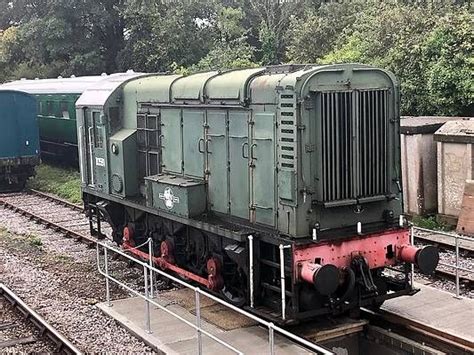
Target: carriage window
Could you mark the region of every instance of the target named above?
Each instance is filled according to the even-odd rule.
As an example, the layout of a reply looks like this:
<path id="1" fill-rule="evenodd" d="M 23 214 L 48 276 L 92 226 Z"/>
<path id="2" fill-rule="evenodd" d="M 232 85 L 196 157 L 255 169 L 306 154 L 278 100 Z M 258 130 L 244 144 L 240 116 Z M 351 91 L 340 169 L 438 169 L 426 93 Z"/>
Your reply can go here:
<path id="1" fill-rule="evenodd" d="M 121 124 L 120 119 L 119 111 L 119 107 L 111 107 L 109 110 L 109 118 L 110 128 L 111 132 L 114 132 L 120 129 Z"/>
<path id="2" fill-rule="evenodd" d="M 94 112 L 92 113 L 93 117 L 94 135 L 94 147 L 97 148 L 103 148 L 103 143 L 102 126 L 100 121 L 100 117 L 101 113 L 99 112 Z"/>
<path id="3" fill-rule="evenodd" d="M 49 116 L 53 116 L 53 102 L 51 101 L 47 101 L 46 104 L 46 115 Z"/>
<path id="4" fill-rule="evenodd" d="M 60 106 L 63 119 L 64 118 L 69 119 L 70 117 L 68 103 L 69 102 L 63 101 L 61 103 L 60 101 Z"/>

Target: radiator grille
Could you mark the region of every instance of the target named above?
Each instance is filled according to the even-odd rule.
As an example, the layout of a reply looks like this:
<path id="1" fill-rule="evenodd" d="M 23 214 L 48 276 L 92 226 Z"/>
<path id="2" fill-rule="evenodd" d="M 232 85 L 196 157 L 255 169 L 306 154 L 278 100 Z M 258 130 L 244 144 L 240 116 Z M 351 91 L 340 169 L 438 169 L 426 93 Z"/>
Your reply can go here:
<path id="1" fill-rule="evenodd" d="M 367 90 L 365 91 L 327 92 L 320 93 L 319 100 L 321 123 L 322 167 L 322 179 L 323 201 L 353 200 L 358 198 L 385 195 L 387 191 L 387 152 L 388 90 Z"/>

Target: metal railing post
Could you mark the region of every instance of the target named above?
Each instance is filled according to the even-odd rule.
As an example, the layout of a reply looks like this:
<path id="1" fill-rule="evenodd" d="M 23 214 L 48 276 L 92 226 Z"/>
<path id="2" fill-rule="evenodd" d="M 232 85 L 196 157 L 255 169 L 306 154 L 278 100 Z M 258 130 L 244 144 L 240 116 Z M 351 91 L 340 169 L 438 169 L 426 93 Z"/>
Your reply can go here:
<path id="1" fill-rule="evenodd" d="M 198 348 L 198 354 L 201 355 L 202 353 L 202 343 L 201 322 L 201 318 L 200 299 L 199 288 L 195 288 L 195 298 L 196 316 L 197 336 L 198 344 L 197 342 Z"/>
<path id="2" fill-rule="evenodd" d="M 152 238 L 149 238 L 149 244 L 148 242 L 149 250 L 149 263 L 150 267 L 149 271 L 150 275 L 150 289 L 151 291 L 150 298 L 154 299 L 154 282 L 153 277 L 154 279 L 154 274 L 152 270 L 153 264 L 153 242 Z"/>
<path id="3" fill-rule="evenodd" d="M 249 244 L 249 268 L 250 288 L 250 307 L 254 309 L 254 261 L 253 236 L 251 235 L 248 236 Z"/>
<path id="4" fill-rule="evenodd" d="M 411 265 L 411 269 L 410 280 L 412 288 L 414 287 L 414 281 L 415 267 L 413 263 Z M 410 228 L 410 244 L 414 246 L 414 229 L 413 224 Z"/>
<path id="5" fill-rule="evenodd" d="M 146 319 L 146 331 L 149 335 L 150 334 L 152 333 L 151 329 L 150 318 L 150 307 L 148 281 L 148 275 L 147 268 L 144 264 L 143 268 L 144 272 L 145 291 L 146 305 L 145 309 L 146 315 L 145 314 Z"/>
<path id="6" fill-rule="evenodd" d="M 215 295 L 212 294 L 195 287 L 184 281 L 157 268 L 150 266 L 147 260 L 142 261 L 129 255 L 124 251 L 98 242 L 97 251 L 98 256 L 97 265 L 99 273 L 120 287 L 128 291 L 132 294 L 144 300 L 147 304 L 146 324 L 147 332 L 151 333 L 150 314 L 149 304 L 151 304 L 167 314 L 179 320 L 199 332 L 202 339 L 202 334 L 221 345 L 239 355 L 244 353 L 227 342 L 202 327 L 200 303 L 200 296 L 202 295 L 244 316 L 257 322 L 263 326 L 269 328 L 269 350 L 271 355 L 275 353 L 275 348 L 274 332 L 280 333 L 286 337 L 313 350 L 317 353 L 328 355 L 334 355 L 332 351 L 311 342 L 286 330 L 264 320 L 255 315 L 232 304 L 227 303 Z M 148 278 L 147 269 L 153 270 L 153 272 L 187 288 L 195 291 L 196 295 L 196 321 L 189 320 L 149 297 Z M 99 247 L 117 254 L 143 267 L 144 268 L 145 294 L 140 290 L 136 290 L 117 279 L 100 268 Z M 201 347 L 205 347 L 202 343 Z"/>
<path id="7" fill-rule="evenodd" d="M 459 273 L 459 238 L 457 237 L 455 237 L 455 261 L 456 267 L 455 272 L 456 280 L 456 298 L 460 298 L 460 294 Z"/>
<path id="8" fill-rule="evenodd" d="M 106 298 L 107 306 L 111 307 L 112 306 L 110 298 L 110 287 L 109 282 L 108 263 L 108 251 L 106 247 L 104 250 L 104 265 L 106 277 Z"/>
<path id="9" fill-rule="evenodd" d="M 269 331 L 269 353 L 270 355 L 274 355 L 274 331 L 273 327 L 274 325 L 273 323 L 269 323 L 268 327 Z"/>

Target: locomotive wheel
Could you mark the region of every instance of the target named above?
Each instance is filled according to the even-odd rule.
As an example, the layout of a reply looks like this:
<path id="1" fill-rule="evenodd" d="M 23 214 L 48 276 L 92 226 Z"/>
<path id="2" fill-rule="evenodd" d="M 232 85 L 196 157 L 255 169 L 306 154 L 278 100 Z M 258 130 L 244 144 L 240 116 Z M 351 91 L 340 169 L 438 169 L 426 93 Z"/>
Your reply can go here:
<path id="1" fill-rule="evenodd" d="M 224 277 L 224 287 L 220 291 L 221 295 L 230 303 L 238 307 L 243 306 L 246 302 L 246 281 L 239 270 L 235 270 L 232 274 L 226 273 Z"/>
<path id="2" fill-rule="evenodd" d="M 228 288 L 225 284 L 224 286 L 220 292 L 223 297 L 230 303 L 238 307 L 244 306 L 246 299 L 244 291 L 245 290 L 233 288 Z"/>

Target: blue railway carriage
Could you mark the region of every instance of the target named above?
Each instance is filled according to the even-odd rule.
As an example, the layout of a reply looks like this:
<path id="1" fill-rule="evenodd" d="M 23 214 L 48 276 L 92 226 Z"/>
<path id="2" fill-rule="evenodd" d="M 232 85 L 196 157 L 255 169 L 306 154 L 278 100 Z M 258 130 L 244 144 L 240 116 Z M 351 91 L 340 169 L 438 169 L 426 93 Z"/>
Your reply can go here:
<path id="1" fill-rule="evenodd" d="M 35 167 L 39 162 L 39 132 L 37 118 L 37 106 L 35 97 L 25 92 L 10 90 L 0 90 L 0 191 L 10 191 L 19 190 L 23 188 L 28 178 L 34 175 L 35 171 Z"/>

